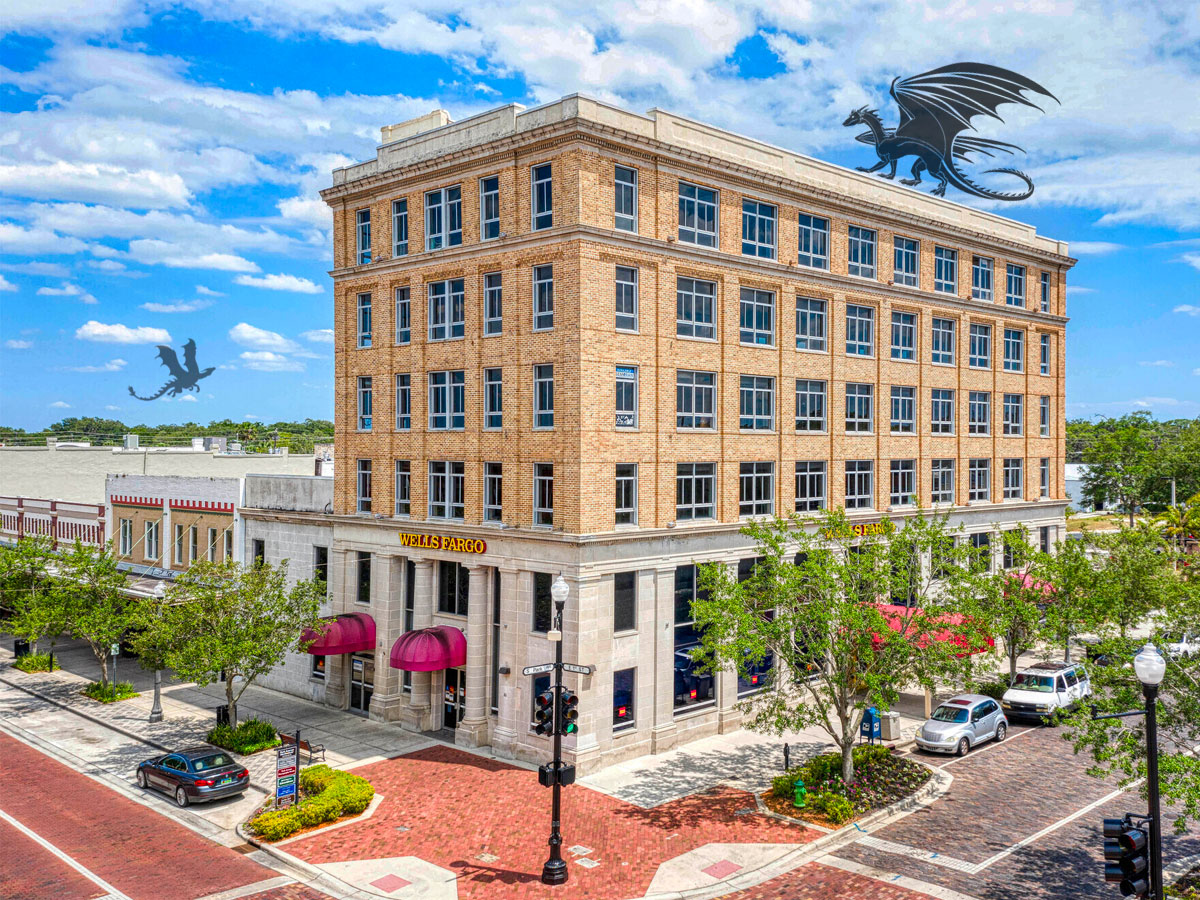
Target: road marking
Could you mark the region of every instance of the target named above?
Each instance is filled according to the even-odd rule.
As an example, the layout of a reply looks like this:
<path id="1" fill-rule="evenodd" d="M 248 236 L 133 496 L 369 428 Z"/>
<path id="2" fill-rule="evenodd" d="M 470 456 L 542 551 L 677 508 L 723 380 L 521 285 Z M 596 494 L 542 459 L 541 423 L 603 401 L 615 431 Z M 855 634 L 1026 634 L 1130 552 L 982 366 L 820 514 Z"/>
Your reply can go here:
<path id="1" fill-rule="evenodd" d="M 1005 741 L 998 742 L 993 739 L 984 747 L 977 749 L 973 748 L 967 756 L 959 757 L 955 757 L 936 768 L 943 769 L 957 762 L 976 757 L 990 750 L 1003 746 L 1021 736 L 1038 730 L 1045 726 L 1031 726 L 1023 731 L 1013 733 L 1007 737 Z"/>
<path id="2" fill-rule="evenodd" d="M 897 885 L 911 891 L 924 894 L 940 900 L 979 900 L 977 898 L 955 890 L 882 869 L 833 856 L 825 856 L 816 861 L 820 864 L 876 880 Z"/>
<path id="3" fill-rule="evenodd" d="M 895 855 L 903 856 L 952 869 L 972 875 L 976 865 L 963 860 L 933 852 L 889 841 L 871 836 L 860 838 L 855 843 Z"/>
<path id="4" fill-rule="evenodd" d="M 94 883 L 116 900 L 133 900 L 129 896 L 120 891 L 79 863 L 70 856 L 49 842 L 4 811 L 0 809 L 0 818 L 14 827 Z"/>
<path id="5" fill-rule="evenodd" d="M 274 888 L 296 883 L 296 879 L 284 875 L 208 895 L 195 900 L 236 900 L 240 898 L 263 892 Z"/>

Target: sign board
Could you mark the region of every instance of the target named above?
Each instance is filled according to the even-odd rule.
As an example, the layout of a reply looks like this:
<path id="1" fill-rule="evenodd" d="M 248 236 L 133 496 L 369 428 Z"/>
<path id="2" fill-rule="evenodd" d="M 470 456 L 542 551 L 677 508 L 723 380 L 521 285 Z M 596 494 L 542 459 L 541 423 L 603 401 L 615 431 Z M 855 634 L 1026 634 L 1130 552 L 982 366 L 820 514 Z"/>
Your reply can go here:
<path id="1" fill-rule="evenodd" d="M 841 530 L 830 528 L 824 529 L 822 533 L 826 538 L 831 540 L 840 537 L 856 537 L 891 534 L 895 529 L 894 523 L 887 519 L 877 522 L 848 524 Z"/>
<path id="2" fill-rule="evenodd" d="M 119 655 L 120 650 L 119 643 L 113 643 L 110 647 L 110 655 L 115 657 Z"/>
<path id="3" fill-rule="evenodd" d="M 486 541 L 480 539 L 398 532 L 402 546 L 423 549 L 441 550 L 480 554 L 486 553 L 487 547 Z"/>
<path id="4" fill-rule="evenodd" d="M 276 752 L 276 783 L 275 800 L 277 808 L 291 805 L 295 800 L 298 757 L 297 748 L 295 744 L 279 746 Z"/>
<path id="5" fill-rule="evenodd" d="M 535 674 L 539 674 L 553 671 L 554 667 L 554 663 L 552 663 L 530 666 L 524 668 L 522 674 L 526 676 Z"/>
<path id="6" fill-rule="evenodd" d="M 564 670 L 574 673 L 584 675 L 591 675 L 593 670 L 591 666 L 582 666 L 575 664 L 563 663 Z"/>

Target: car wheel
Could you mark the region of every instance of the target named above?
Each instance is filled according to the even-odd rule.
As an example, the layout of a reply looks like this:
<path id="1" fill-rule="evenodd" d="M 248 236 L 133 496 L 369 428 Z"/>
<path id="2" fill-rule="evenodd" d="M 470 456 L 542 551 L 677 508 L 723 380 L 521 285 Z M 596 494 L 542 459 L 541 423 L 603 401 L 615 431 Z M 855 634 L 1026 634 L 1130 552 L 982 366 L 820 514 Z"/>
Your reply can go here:
<path id="1" fill-rule="evenodd" d="M 138 770 L 136 774 L 136 781 L 138 786 L 143 789 L 149 788 L 146 776 L 144 770 Z"/>
<path id="2" fill-rule="evenodd" d="M 969 751 L 970 745 L 968 738 L 964 737 L 959 742 L 957 746 L 957 755 L 961 757 L 966 755 Z"/>
<path id="3" fill-rule="evenodd" d="M 998 724 L 995 736 L 996 742 L 1001 742 L 1005 739 L 1007 731 L 1007 724 L 1003 722 Z"/>
<path id="4" fill-rule="evenodd" d="M 184 788 L 181 786 L 176 789 L 175 796 L 175 800 L 178 806 L 182 808 L 187 806 L 189 801 L 188 796 Z"/>

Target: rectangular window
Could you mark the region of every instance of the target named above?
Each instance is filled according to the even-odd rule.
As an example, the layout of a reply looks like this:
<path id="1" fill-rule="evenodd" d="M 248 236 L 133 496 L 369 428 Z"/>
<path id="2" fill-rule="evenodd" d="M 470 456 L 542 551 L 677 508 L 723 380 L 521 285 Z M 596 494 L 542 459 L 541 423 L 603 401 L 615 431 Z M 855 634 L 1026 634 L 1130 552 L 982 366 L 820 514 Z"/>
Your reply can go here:
<path id="1" fill-rule="evenodd" d="M 484 276 L 484 335 L 498 335 L 502 333 L 503 298 L 502 281 L 502 273 L 489 273 Z"/>
<path id="2" fill-rule="evenodd" d="M 702 246 L 717 247 L 717 205 L 718 195 L 716 191 L 689 184 L 681 181 L 679 185 L 679 240 L 685 242 Z"/>
<path id="3" fill-rule="evenodd" d="M 357 295 L 357 347 L 362 348 L 368 348 L 372 346 L 371 293 L 362 293 Z"/>
<path id="4" fill-rule="evenodd" d="M 1050 498 L 1050 458 L 1041 458 L 1039 464 L 1040 488 L 1039 495 L 1043 498 Z"/>
<path id="5" fill-rule="evenodd" d="M 891 359 L 911 360 L 915 359 L 916 327 L 916 315 L 911 313 L 893 312 L 891 318 Z"/>
<path id="6" fill-rule="evenodd" d="M 893 387 L 891 389 L 891 408 L 890 431 L 894 434 L 915 434 L 915 387 Z"/>
<path id="7" fill-rule="evenodd" d="M 465 330 L 465 296 L 463 278 L 445 281 L 428 283 L 428 304 L 429 338 L 431 342 L 463 337 Z"/>
<path id="8" fill-rule="evenodd" d="M 954 391 L 947 389 L 931 389 L 931 434 L 954 434 Z"/>
<path id="9" fill-rule="evenodd" d="M 1040 285 L 1041 289 L 1040 296 L 1040 310 L 1045 313 L 1049 313 L 1051 309 L 1051 277 L 1049 272 L 1042 272 L 1040 278 Z"/>
<path id="10" fill-rule="evenodd" d="M 401 257 L 408 254 L 408 213 L 407 198 L 397 199 L 392 202 L 392 221 L 393 257 Z"/>
<path id="11" fill-rule="evenodd" d="M 1047 334 L 1040 334 L 1040 374 L 1046 376 L 1051 374 L 1050 360 L 1051 352 L 1051 335 Z"/>
<path id="12" fill-rule="evenodd" d="M 403 345 L 411 342 L 411 313 L 410 290 L 407 286 L 395 289 L 395 316 L 396 332 L 395 341 L 397 345 Z"/>
<path id="13" fill-rule="evenodd" d="M 230 560 L 234 558 L 233 536 L 233 532 L 231 529 L 224 532 L 224 560 Z"/>
<path id="14" fill-rule="evenodd" d="M 438 560 L 438 572 L 437 609 L 439 613 L 462 616 L 468 616 L 469 590 L 469 574 L 466 568 L 453 561 L 447 560 Z"/>
<path id="15" fill-rule="evenodd" d="M 173 546 L 174 564 L 177 566 L 183 566 L 185 562 L 184 531 L 184 527 L 181 523 L 174 526 L 174 537 Z"/>
<path id="16" fill-rule="evenodd" d="M 632 267 L 616 266 L 615 299 L 615 327 L 619 330 L 632 331 L 636 332 L 638 328 L 638 270 Z"/>
<path id="17" fill-rule="evenodd" d="M 540 526 L 553 526 L 553 464 L 537 463 L 534 467 L 534 524 Z"/>
<path id="18" fill-rule="evenodd" d="M 408 517 L 411 513 L 411 462 L 406 460 L 395 460 L 395 515 Z"/>
<path id="19" fill-rule="evenodd" d="M 494 463 L 486 463 L 484 469 L 484 513 L 483 517 L 485 522 L 502 522 L 503 474 L 502 463 L 496 462 Z"/>
<path id="20" fill-rule="evenodd" d="M 848 230 L 848 274 L 860 277 L 874 279 L 876 275 L 875 266 L 875 254 L 876 232 L 859 226 L 849 225 Z"/>
<path id="21" fill-rule="evenodd" d="M 931 465 L 932 487 L 931 500 L 932 504 L 953 504 L 955 497 L 955 459 L 933 459 Z"/>
<path id="22" fill-rule="evenodd" d="M 429 430 L 463 430 L 465 426 L 465 370 L 433 372 L 428 373 L 429 393 Z"/>
<path id="23" fill-rule="evenodd" d="M 1006 329 L 1004 331 L 1004 350 L 1003 369 L 1007 371 L 1022 372 L 1024 368 L 1024 331 L 1017 329 Z"/>
<path id="24" fill-rule="evenodd" d="M 874 503 L 873 490 L 873 462 L 868 460 L 846 461 L 845 466 L 845 509 L 868 509 L 873 507 Z"/>
<path id="25" fill-rule="evenodd" d="M 759 376 L 740 376 L 739 425 L 740 429 L 761 430 L 774 430 L 774 378 Z"/>
<path id="26" fill-rule="evenodd" d="M 635 725 L 635 702 L 636 668 L 631 668 L 614 671 L 613 676 L 613 729 L 614 733 L 628 729 L 632 729 Z"/>
<path id="27" fill-rule="evenodd" d="M 503 395 L 502 368 L 486 368 L 484 372 L 484 428 L 489 429 L 500 429 L 503 424 Z"/>
<path id="28" fill-rule="evenodd" d="M 689 370 L 677 370 L 677 428 L 713 429 L 715 425 L 715 373 Z"/>
<path id="29" fill-rule="evenodd" d="M 464 473 L 464 462 L 430 461 L 428 465 L 429 477 L 428 500 L 428 514 L 430 518 L 449 519 L 463 519 L 465 510 Z"/>
<path id="30" fill-rule="evenodd" d="M 356 211 L 356 260 L 359 265 L 370 263 L 372 259 L 371 246 L 371 225 L 369 208 Z"/>
<path id="31" fill-rule="evenodd" d="M 357 478 L 356 482 L 357 498 L 357 513 L 369 513 L 372 509 L 372 459 L 357 459 Z"/>
<path id="32" fill-rule="evenodd" d="M 984 532 L 970 535 L 970 544 L 975 554 L 975 561 L 972 567 L 981 572 L 990 572 L 992 568 L 992 557 L 990 533 Z"/>
<path id="33" fill-rule="evenodd" d="M 676 715 L 714 704 L 714 673 L 704 671 L 694 655 L 700 646 L 702 630 L 695 625 L 692 610 L 693 601 L 706 597 L 706 593 L 699 583 L 697 566 L 688 564 L 675 569 L 674 626 L 674 704 Z"/>
<path id="34" fill-rule="evenodd" d="M 775 296 L 773 292 L 742 287 L 740 295 L 740 327 L 739 338 L 742 343 L 771 346 L 775 344 L 774 333 L 774 304 Z"/>
<path id="35" fill-rule="evenodd" d="M 826 430 L 826 382 L 807 379 L 797 379 L 795 384 L 796 400 L 795 429 L 799 431 L 822 432 Z"/>
<path id="36" fill-rule="evenodd" d="M 847 383 L 846 388 L 846 404 L 845 431 L 850 432 L 873 433 L 873 384 Z"/>
<path id="37" fill-rule="evenodd" d="M 990 500 L 990 459 L 984 458 L 977 458 L 968 460 L 968 500 L 973 502 Z"/>
<path id="38" fill-rule="evenodd" d="M 1050 437 L 1051 429 L 1051 421 L 1050 396 L 1041 396 L 1039 399 L 1039 433 L 1041 437 Z"/>
<path id="39" fill-rule="evenodd" d="M 132 533 L 132 527 L 133 523 L 131 519 L 123 518 L 119 520 L 119 553 L 123 556 L 131 555 L 133 542 Z"/>
<path id="40" fill-rule="evenodd" d="M 774 260 L 776 251 L 776 223 L 777 211 L 775 206 L 748 199 L 743 199 L 742 232 L 742 254 Z"/>
<path id="41" fill-rule="evenodd" d="M 993 259 L 976 256 L 973 258 L 972 273 L 972 299 L 988 302 L 993 302 Z"/>
<path id="42" fill-rule="evenodd" d="M 329 580 L 328 573 L 329 550 L 328 546 L 318 545 L 313 545 L 313 580 L 323 585 L 328 585 Z"/>
<path id="43" fill-rule="evenodd" d="M 638 468 L 636 464 L 616 464 L 615 485 L 615 521 L 617 525 L 631 525 L 637 523 L 637 472 Z"/>
<path id="44" fill-rule="evenodd" d="M 715 463 L 678 463 L 676 469 L 676 521 L 686 521 L 700 519 L 711 519 L 715 517 L 714 499 Z"/>
<path id="45" fill-rule="evenodd" d="M 554 368 L 552 364 L 534 365 L 534 428 L 549 428 L 554 426 Z"/>
<path id="46" fill-rule="evenodd" d="M 533 268 L 533 299 L 534 303 L 533 322 L 533 330 L 547 330 L 554 327 L 554 290 L 553 265 L 540 265 Z"/>
<path id="47" fill-rule="evenodd" d="M 829 232 L 829 220 L 800 212 L 799 217 L 799 250 L 798 261 L 799 265 L 825 270 L 829 269 L 829 254 L 828 250 Z"/>
<path id="48" fill-rule="evenodd" d="M 822 300 L 797 297 L 796 304 L 796 348 L 802 350 L 823 351 L 827 350 L 826 335 L 826 301 Z"/>
<path id="49" fill-rule="evenodd" d="M 252 560 L 255 565 L 262 565 L 265 559 L 265 544 L 264 540 L 258 539 L 252 540 Z"/>
<path id="50" fill-rule="evenodd" d="M 189 553 L 188 560 L 189 564 L 195 563 L 199 556 L 199 529 L 195 526 L 189 527 Z"/>
<path id="51" fill-rule="evenodd" d="M 1041 553 L 1050 553 L 1050 526 L 1043 526 L 1039 528 L 1039 545 Z"/>
<path id="52" fill-rule="evenodd" d="M 804 512 L 822 510 L 826 506 L 826 463 L 822 461 L 802 461 L 795 464 L 795 512 Z"/>
<path id="53" fill-rule="evenodd" d="M 359 376 L 357 380 L 357 396 L 358 404 L 357 427 L 358 431 L 370 431 L 372 427 L 372 408 L 373 390 L 372 385 L 373 379 L 369 376 Z"/>
<path id="54" fill-rule="evenodd" d="M 757 515 L 771 515 L 774 511 L 774 462 L 742 462 L 739 468 L 739 516 Z"/>
<path id="55" fill-rule="evenodd" d="M 216 562 L 216 548 L 218 532 L 216 528 L 209 527 L 207 531 L 206 558 L 208 562 Z"/>
<path id="56" fill-rule="evenodd" d="M 551 589 L 553 577 L 550 573 L 536 572 L 534 576 L 533 609 L 533 623 L 532 628 L 533 632 L 545 633 L 549 631 L 553 623 L 553 603 Z M 538 686 L 539 679 L 535 679 L 534 696 L 549 687 L 549 676 L 543 676 L 545 680 L 542 685 Z"/>
<path id="57" fill-rule="evenodd" d="M 1003 496 L 1005 500 L 1020 500 L 1023 496 L 1023 468 L 1024 460 L 1020 458 L 1006 458 L 1003 462 Z"/>
<path id="58" fill-rule="evenodd" d="M 1002 417 L 1004 436 L 1021 436 L 1023 432 L 1023 409 L 1024 395 L 1005 393 L 1003 398 Z"/>
<path id="59" fill-rule="evenodd" d="M 371 553 L 364 551 L 356 551 L 356 603 L 369 604 L 371 600 Z"/>
<path id="60" fill-rule="evenodd" d="M 615 428 L 638 428 L 638 367 L 618 365 L 615 369 Z"/>
<path id="61" fill-rule="evenodd" d="M 552 164 L 546 163 L 531 167 L 532 206 L 532 230 L 536 231 L 552 227 L 553 221 L 552 190 Z"/>
<path id="62" fill-rule="evenodd" d="M 894 268 L 893 281 L 895 285 L 917 287 L 919 282 L 918 272 L 919 250 L 919 241 L 897 236 L 894 239 Z"/>
<path id="63" fill-rule="evenodd" d="M 958 290 L 957 285 L 957 273 L 958 251 L 953 249 L 935 246 L 934 258 L 935 262 L 934 285 L 934 291 L 957 295 Z"/>
<path id="64" fill-rule="evenodd" d="M 892 460 L 890 464 L 890 485 L 889 504 L 894 507 L 914 505 L 915 501 L 916 486 L 915 475 L 915 460 Z"/>
<path id="65" fill-rule="evenodd" d="M 615 169 L 614 186 L 614 225 L 616 229 L 636 233 L 638 229 L 638 171 L 634 168 L 617 165 Z"/>
<path id="66" fill-rule="evenodd" d="M 934 317 L 932 321 L 932 350 L 931 359 L 934 364 L 942 364 L 953 365 L 955 361 L 955 321 L 951 319 L 940 318 Z"/>
<path id="67" fill-rule="evenodd" d="M 990 431 L 990 392 L 970 391 L 968 397 L 968 435 L 988 435 Z"/>
<path id="68" fill-rule="evenodd" d="M 969 367 L 990 369 L 991 365 L 990 359 L 991 347 L 991 325 L 971 324 L 969 334 Z"/>
<path id="69" fill-rule="evenodd" d="M 637 629 L 637 571 L 614 573 L 614 633 L 620 633 L 633 631 Z"/>
<path id="70" fill-rule="evenodd" d="M 1009 263 L 1006 267 L 1006 306 L 1025 307 L 1025 267 Z"/>
<path id="71" fill-rule="evenodd" d="M 714 315 L 716 283 L 688 278 L 677 278 L 677 335 L 711 340 L 715 338 L 715 320 Z"/>
<path id="72" fill-rule="evenodd" d="M 847 355 L 872 356 L 874 352 L 873 346 L 874 308 L 850 304 L 846 308 L 846 351 Z"/>
<path id="73" fill-rule="evenodd" d="M 461 185 L 429 192 L 425 194 L 425 217 L 426 251 L 432 251 L 462 244 Z"/>
<path id="74" fill-rule="evenodd" d="M 395 426 L 396 430 L 411 430 L 411 376 L 407 374 L 396 374 L 396 398 L 395 402 L 396 412 L 396 421 Z"/>
<path id="75" fill-rule="evenodd" d="M 500 237 L 500 203 L 499 180 L 498 176 L 491 176 L 480 179 L 480 220 L 481 240 L 490 240 Z"/>

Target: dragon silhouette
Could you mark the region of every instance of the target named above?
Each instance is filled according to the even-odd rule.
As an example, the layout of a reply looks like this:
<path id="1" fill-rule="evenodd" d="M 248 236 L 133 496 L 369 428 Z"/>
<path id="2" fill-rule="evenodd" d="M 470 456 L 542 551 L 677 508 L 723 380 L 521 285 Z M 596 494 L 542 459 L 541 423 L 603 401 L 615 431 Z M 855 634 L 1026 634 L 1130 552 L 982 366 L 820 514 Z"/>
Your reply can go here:
<path id="1" fill-rule="evenodd" d="M 215 371 L 215 367 L 210 367 L 203 370 L 199 369 L 196 360 L 196 345 L 194 340 L 189 338 L 183 348 L 185 365 L 181 367 L 175 350 L 168 345 L 157 345 L 158 351 L 157 357 L 168 369 L 172 377 L 159 391 L 151 396 L 139 396 L 134 390 L 132 386 L 128 388 L 130 395 L 139 400 L 152 401 L 168 393 L 173 396 L 179 395 L 185 390 L 199 391 L 198 382 Z"/>
<path id="2" fill-rule="evenodd" d="M 1039 84 L 1015 72 L 982 63 L 960 62 L 913 76 L 894 79 L 889 90 L 900 111 L 900 123 L 893 129 L 884 127 L 877 110 L 865 106 L 852 111 L 842 125 L 847 126 L 865 124 L 870 130 L 857 136 L 855 140 L 874 145 L 880 162 L 871 167 L 856 167 L 868 173 L 890 166 L 880 177 L 894 178 L 899 160 L 908 155 L 917 155 L 910 178 L 900 179 L 900 184 L 920 185 L 923 171 L 940 181 L 931 194 L 943 197 L 948 183 L 970 195 L 993 200 L 1020 201 L 1034 194 L 1034 184 L 1027 174 L 1013 167 L 998 167 L 983 172 L 1011 174 L 1023 181 L 1026 189 L 1016 192 L 997 192 L 975 183 L 956 166 L 960 162 L 969 162 L 973 153 L 993 158 L 999 153 L 1012 154 L 1023 149 L 1011 143 L 963 134 L 974 129 L 971 120 L 978 115 L 1004 121 L 996 109 L 1007 102 L 1042 110 L 1024 94 L 1029 91 L 1058 101 L 1056 97 Z"/>

